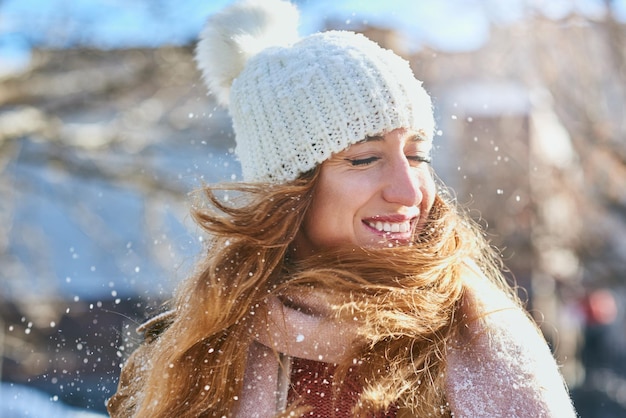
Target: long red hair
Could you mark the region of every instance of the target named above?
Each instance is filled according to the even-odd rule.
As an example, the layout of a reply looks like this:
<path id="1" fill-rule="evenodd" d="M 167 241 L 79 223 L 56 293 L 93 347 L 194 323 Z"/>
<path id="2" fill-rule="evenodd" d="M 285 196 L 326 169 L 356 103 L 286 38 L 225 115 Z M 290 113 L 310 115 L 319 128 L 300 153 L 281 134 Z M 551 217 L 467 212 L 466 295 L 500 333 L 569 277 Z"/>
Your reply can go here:
<path id="1" fill-rule="evenodd" d="M 281 185 L 235 184 L 204 189 L 207 198 L 194 208 L 194 218 L 210 237 L 204 258 L 193 275 L 181 285 L 172 301 L 176 313 L 166 330 L 152 343 L 141 348 L 142 366 L 108 404 L 112 416 L 159 417 L 192 417 L 227 416 L 236 409 L 237 397 L 242 388 L 248 346 L 254 339 L 248 330 L 255 315 L 262 314 L 263 300 L 272 294 L 286 294 L 306 288 L 332 292 L 337 315 L 358 315 L 363 343 L 353 348 L 350 363 L 338 365 L 336 381 L 340 382 L 354 364 L 359 363 L 358 378 L 363 389 L 354 416 L 364 416 L 396 404 L 400 416 L 449 415 L 444 394 L 445 348 L 464 322 L 454 317 L 463 295 L 462 276 L 466 260 L 473 260 L 492 281 L 514 297 L 501 272 L 499 257 L 483 237 L 479 227 L 444 194 L 437 196 L 427 224 L 415 237 L 414 245 L 364 250 L 334 250 L 296 263 L 289 260 L 289 247 L 300 227 L 312 196 L 319 168 L 295 181 Z"/>

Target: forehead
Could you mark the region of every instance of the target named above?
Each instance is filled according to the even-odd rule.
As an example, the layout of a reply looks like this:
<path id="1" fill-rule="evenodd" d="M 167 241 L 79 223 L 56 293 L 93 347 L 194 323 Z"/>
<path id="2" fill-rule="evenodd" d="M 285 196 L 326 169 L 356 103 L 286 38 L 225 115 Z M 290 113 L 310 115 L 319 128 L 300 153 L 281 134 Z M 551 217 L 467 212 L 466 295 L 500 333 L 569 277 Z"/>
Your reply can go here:
<path id="1" fill-rule="evenodd" d="M 399 146 L 407 152 L 418 152 L 425 155 L 430 154 L 432 147 L 432 140 L 425 134 L 421 131 L 399 128 L 389 132 L 369 136 L 352 144 L 340 151 L 334 153 L 325 161 L 333 161 L 338 158 L 341 159 L 356 152 L 361 152 L 375 146 L 376 148 L 393 146 L 394 147 Z M 407 151 L 407 147 L 411 147 L 411 151 Z"/>
<path id="2" fill-rule="evenodd" d="M 428 150 L 432 147 L 432 141 L 427 136 L 427 135 L 420 131 L 401 129 L 396 129 L 396 130 L 386 133 L 368 136 L 352 145 L 355 146 L 368 143 L 385 142 L 391 142 L 395 140 L 399 141 L 403 145 L 418 145 L 420 148 Z"/>

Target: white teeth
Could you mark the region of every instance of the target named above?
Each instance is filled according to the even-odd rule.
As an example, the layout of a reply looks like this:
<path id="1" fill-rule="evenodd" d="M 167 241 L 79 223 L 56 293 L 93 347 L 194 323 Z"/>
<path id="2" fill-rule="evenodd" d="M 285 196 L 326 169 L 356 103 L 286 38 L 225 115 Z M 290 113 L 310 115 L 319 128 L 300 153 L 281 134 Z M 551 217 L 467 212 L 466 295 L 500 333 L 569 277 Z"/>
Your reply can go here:
<path id="1" fill-rule="evenodd" d="M 410 222 L 394 223 L 384 222 L 378 221 L 375 223 L 371 223 L 373 222 L 368 223 L 370 227 L 377 229 L 378 231 L 396 233 L 400 232 L 405 233 L 410 231 Z"/>

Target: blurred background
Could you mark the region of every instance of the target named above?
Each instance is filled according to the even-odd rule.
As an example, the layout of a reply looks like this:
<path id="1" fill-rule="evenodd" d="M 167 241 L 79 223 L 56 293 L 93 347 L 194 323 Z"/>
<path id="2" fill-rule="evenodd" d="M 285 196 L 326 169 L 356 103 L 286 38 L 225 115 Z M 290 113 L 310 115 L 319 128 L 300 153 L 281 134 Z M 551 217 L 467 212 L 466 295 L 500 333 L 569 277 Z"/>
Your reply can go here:
<path id="1" fill-rule="evenodd" d="M 234 143 L 227 113 L 208 98 L 192 59 L 195 40 L 205 19 L 231 1 L 117 0 L 0 0 L 0 417 L 94 417 L 104 414 L 104 401 L 115 391 L 121 363 L 140 340 L 134 329 L 144 319 L 158 312 L 179 281 L 188 275 L 200 253 L 201 237 L 189 216 L 190 193 L 205 183 L 240 179 L 239 166 L 232 153 Z M 407 58 L 435 101 L 438 124 L 434 164 L 442 180 L 455 190 L 458 199 L 485 227 L 493 244 L 499 246 L 561 366 L 581 417 L 626 417 L 626 140 L 626 0 L 360 0 L 300 0 L 302 35 L 329 28 L 357 30 Z"/>

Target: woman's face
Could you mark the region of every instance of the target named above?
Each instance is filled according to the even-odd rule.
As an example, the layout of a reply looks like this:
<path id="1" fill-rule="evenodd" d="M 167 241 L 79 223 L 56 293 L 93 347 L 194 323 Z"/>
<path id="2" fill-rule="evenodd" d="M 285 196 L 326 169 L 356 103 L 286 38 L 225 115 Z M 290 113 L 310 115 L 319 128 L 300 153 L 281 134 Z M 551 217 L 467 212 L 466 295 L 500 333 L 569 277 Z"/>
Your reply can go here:
<path id="1" fill-rule="evenodd" d="M 423 227 L 434 201 L 436 189 L 429 162 L 431 144 L 415 132 L 404 129 L 398 129 L 384 135 L 369 138 L 353 145 L 322 163 L 317 186 L 312 201 L 301 228 L 294 242 L 296 257 L 310 255 L 321 249 L 350 245 L 365 247 L 404 244 L 409 243 L 415 230 Z"/>

